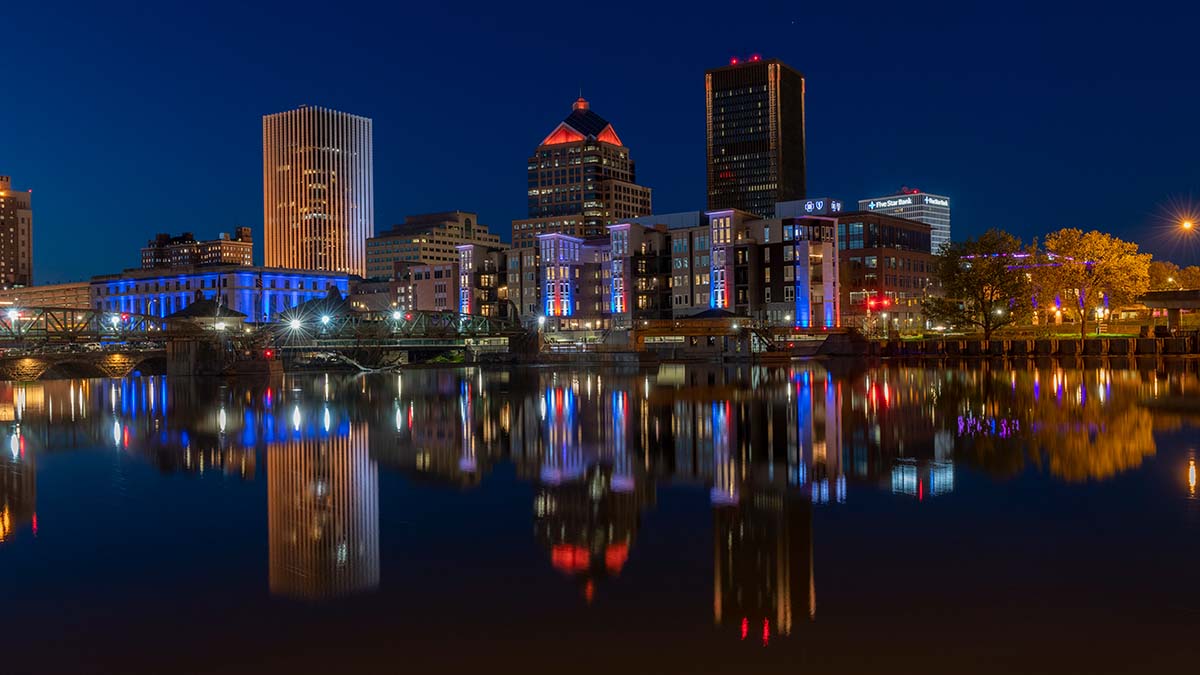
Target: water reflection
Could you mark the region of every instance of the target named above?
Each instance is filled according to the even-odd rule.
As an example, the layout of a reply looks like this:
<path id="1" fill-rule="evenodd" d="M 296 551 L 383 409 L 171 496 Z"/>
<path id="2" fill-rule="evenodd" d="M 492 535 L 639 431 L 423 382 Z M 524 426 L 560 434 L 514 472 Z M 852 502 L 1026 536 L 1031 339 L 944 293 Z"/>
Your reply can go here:
<path id="1" fill-rule="evenodd" d="M 670 366 L 648 371 L 525 370 L 416 370 L 389 376 L 291 376 L 271 382 L 224 382 L 151 378 L 0 386 L 0 419 L 9 426 L 8 449 L 0 454 L 0 543 L 26 528 L 36 532 L 37 454 L 96 447 L 142 459 L 164 473 L 236 481 L 259 481 L 258 462 L 266 461 L 269 591 L 276 596 L 319 601 L 375 589 L 381 584 L 379 468 L 431 486 L 475 490 L 503 463 L 532 486 L 532 540 L 543 550 L 547 566 L 574 583 L 583 602 L 592 602 L 636 561 L 639 541 L 656 535 L 642 528 L 662 485 L 696 486 L 707 498 L 713 547 L 712 621 L 732 639 L 769 643 L 817 617 L 813 510 L 838 507 L 869 491 L 904 503 L 951 498 L 961 487 L 955 474 L 963 465 L 1001 479 L 1033 471 L 1066 482 L 1107 480 L 1137 468 L 1156 453 L 1155 432 L 1178 428 L 1193 413 L 1186 402 L 1200 390 L 1194 364 L 1175 371 L 980 366 L 956 369 L 899 366 L 832 369 L 816 362 L 783 367 L 705 368 Z M 1187 463 L 1187 496 L 1195 497 L 1196 470 L 1194 458 Z"/>

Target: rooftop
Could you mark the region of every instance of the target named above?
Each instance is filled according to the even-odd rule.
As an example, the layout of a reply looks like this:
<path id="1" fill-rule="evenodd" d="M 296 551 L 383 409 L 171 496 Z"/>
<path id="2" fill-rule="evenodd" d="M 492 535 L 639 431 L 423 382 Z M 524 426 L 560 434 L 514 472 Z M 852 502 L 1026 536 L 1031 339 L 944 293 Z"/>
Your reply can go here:
<path id="1" fill-rule="evenodd" d="M 610 123 L 590 109 L 590 104 L 581 97 L 572 104 L 572 112 L 544 139 L 540 145 L 555 145 L 583 141 L 589 138 L 619 146 L 623 145 Z"/>

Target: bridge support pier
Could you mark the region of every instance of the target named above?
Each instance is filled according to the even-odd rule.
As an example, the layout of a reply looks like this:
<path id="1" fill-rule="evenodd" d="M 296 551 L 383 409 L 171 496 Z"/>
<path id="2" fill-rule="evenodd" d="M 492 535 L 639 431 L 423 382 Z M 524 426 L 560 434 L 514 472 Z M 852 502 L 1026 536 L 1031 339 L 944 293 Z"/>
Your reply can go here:
<path id="1" fill-rule="evenodd" d="M 1168 328 L 1173 332 L 1177 330 L 1181 327 L 1181 308 L 1176 307 L 1172 308 L 1167 309 Z"/>
<path id="2" fill-rule="evenodd" d="M 15 381 L 34 381 L 38 379 L 53 365 L 45 360 L 31 357 L 22 358 L 0 361 L 0 379 Z"/>

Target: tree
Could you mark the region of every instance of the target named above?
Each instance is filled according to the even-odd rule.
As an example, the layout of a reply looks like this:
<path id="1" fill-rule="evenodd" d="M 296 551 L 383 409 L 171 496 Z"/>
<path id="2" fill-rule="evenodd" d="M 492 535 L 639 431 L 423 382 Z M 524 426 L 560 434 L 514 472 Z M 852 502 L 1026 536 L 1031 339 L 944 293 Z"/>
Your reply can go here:
<path id="1" fill-rule="evenodd" d="M 1192 265 L 1181 270 L 1175 278 L 1177 284 L 1173 286 L 1178 289 L 1191 290 L 1200 289 L 1200 266 Z"/>
<path id="2" fill-rule="evenodd" d="M 1182 288 L 1182 272 L 1177 264 L 1167 261 L 1152 261 L 1149 265 L 1148 271 L 1149 277 L 1149 290 L 1153 291 L 1168 290 L 1176 290 Z"/>
<path id="3" fill-rule="evenodd" d="M 1097 316 L 1097 311 L 1110 310 L 1131 302 L 1149 288 L 1150 255 L 1139 253 L 1137 245 L 1097 231 L 1085 233 L 1078 229 L 1068 228 L 1046 235 L 1036 270 L 1036 283 L 1042 304 L 1049 304 L 1050 298 L 1064 312 L 1078 318 L 1081 337 L 1086 336 L 1088 317 Z"/>
<path id="4" fill-rule="evenodd" d="M 1030 286 L 1026 271 L 1017 266 L 1018 259 L 1012 257 L 1021 252 L 1021 241 L 1009 233 L 992 228 L 976 239 L 952 243 L 942 248 L 935 266 L 945 297 L 927 299 L 923 304 L 924 315 L 932 320 L 960 326 L 974 326 L 983 331 L 985 340 L 990 339 L 993 331 L 1016 322 L 1027 316 L 1031 308 Z"/>

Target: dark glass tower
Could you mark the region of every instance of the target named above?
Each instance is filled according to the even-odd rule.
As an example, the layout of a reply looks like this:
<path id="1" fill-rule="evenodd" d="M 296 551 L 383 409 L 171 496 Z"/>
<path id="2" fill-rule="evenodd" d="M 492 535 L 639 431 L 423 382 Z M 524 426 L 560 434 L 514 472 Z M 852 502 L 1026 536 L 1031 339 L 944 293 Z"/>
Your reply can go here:
<path id="1" fill-rule="evenodd" d="M 766 217 L 774 217 L 775 202 L 802 199 L 806 195 L 804 81 L 803 75 L 777 60 L 763 60 L 756 56 L 744 62 L 734 59 L 730 65 L 706 71 L 707 167 L 707 210 L 735 208 Z"/>

